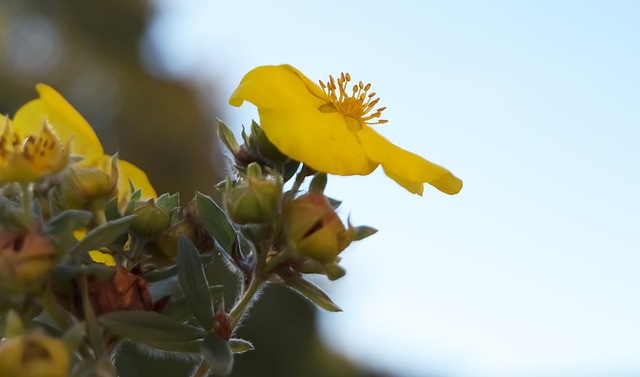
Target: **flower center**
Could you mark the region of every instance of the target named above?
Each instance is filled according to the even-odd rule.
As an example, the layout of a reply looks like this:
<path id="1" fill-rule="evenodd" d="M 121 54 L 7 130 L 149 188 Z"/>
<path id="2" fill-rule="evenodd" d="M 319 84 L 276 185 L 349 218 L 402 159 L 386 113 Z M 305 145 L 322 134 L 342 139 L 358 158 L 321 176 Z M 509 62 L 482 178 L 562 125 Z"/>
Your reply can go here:
<path id="1" fill-rule="evenodd" d="M 48 121 L 45 121 L 40 135 L 30 135 L 25 139 L 21 139 L 19 135 L 11 129 L 11 125 L 7 119 L 0 137 L 0 162 L 6 163 L 8 161 L 19 156 L 30 163 L 34 167 L 41 169 L 47 169 L 55 165 L 62 164 L 67 155 L 65 149 L 66 149 L 56 135 Z"/>
<path id="2" fill-rule="evenodd" d="M 375 98 L 376 92 L 369 93 L 371 86 L 368 82 L 366 85 L 361 81 L 350 88 L 351 77 L 349 73 L 343 73 L 336 81 L 333 76 L 329 76 L 329 80 L 326 84 L 320 80 L 319 82 L 321 87 L 328 96 L 330 103 L 320 108 L 320 111 L 327 112 L 337 111 L 343 114 L 346 118 L 348 127 L 352 131 L 357 131 L 361 129 L 363 124 L 370 125 L 387 123 L 389 121 L 380 118 L 382 113 L 387 107 L 381 107 L 374 110 L 379 101 L 379 98 Z"/>

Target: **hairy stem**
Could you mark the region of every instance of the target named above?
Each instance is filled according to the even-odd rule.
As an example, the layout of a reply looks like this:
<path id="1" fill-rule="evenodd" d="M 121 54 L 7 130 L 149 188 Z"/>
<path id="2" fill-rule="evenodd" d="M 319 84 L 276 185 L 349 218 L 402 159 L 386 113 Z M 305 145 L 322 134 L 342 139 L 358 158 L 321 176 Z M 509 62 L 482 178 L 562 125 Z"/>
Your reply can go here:
<path id="1" fill-rule="evenodd" d="M 259 289 L 264 281 L 260 276 L 254 276 L 250 284 L 245 291 L 240 299 L 235 305 L 229 314 L 229 321 L 232 329 L 235 329 L 244 315 L 246 311 L 249 307 Z"/>

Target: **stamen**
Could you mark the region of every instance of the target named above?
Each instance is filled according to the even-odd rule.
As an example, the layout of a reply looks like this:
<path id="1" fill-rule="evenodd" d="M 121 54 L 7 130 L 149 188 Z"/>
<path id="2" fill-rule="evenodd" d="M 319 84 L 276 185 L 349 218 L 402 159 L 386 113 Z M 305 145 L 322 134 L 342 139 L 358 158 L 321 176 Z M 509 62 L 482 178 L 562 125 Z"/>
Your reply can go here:
<path id="1" fill-rule="evenodd" d="M 348 93 L 349 84 L 351 77 L 349 73 L 341 73 L 337 80 L 331 75 L 326 83 L 319 79 L 320 86 L 327 96 L 330 102 L 329 106 L 333 106 L 335 110 L 360 122 L 368 125 L 381 124 L 387 123 L 387 120 L 379 119 L 386 107 L 381 107 L 373 111 L 375 107 L 379 102 L 379 98 L 374 98 L 376 94 L 375 92 L 368 93 L 371 88 L 371 83 L 365 84 L 361 81 L 351 87 L 351 93 Z"/>

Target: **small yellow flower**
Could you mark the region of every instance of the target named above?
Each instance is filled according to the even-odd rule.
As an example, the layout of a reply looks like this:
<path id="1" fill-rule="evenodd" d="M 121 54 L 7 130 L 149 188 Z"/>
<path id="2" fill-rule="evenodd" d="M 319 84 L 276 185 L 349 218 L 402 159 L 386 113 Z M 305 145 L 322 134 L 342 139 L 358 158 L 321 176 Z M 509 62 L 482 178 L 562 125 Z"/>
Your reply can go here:
<path id="1" fill-rule="evenodd" d="M 110 168 L 109 161 L 111 157 L 105 154 L 102 146 L 94 131 L 85 119 L 54 89 L 44 84 L 38 84 L 36 88 L 40 97 L 31 101 L 22 106 L 17 112 L 12 123 L 13 127 L 18 135 L 34 135 L 41 130 L 43 124 L 49 124 L 57 136 L 60 142 L 67 146 L 70 144 L 70 151 L 67 147 L 67 153 L 84 157 L 77 165 L 96 167 L 103 170 Z M 144 172 L 132 164 L 119 159 L 118 164 L 119 179 L 118 184 L 118 191 L 120 200 L 129 196 L 131 192 L 129 180 L 133 182 L 134 187 L 142 189 L 144 197 L 156 197 L 157 195 Z M 4 117 L 0 115 L 0 124 L 4 121 Z"/>
<path id="2" fill-rule="evenodd" d="M 28 334 L 13 338 L 5 339 L 0 344 L 0 375 L 8 377 L 65 377 L 68 375 L 71 359 L 68 349 L 60 339 L 51 337 L 36 331 Z"/>
<path id="3" fill-rule="evenodd" d="M 368 175 L 380 164 L 387 175 L 410 192 L 422 195 L 425 182 L 448 194 L 456 194 L 462 189 L 462 181 L 447 170 L 393 144 L 374 131 L 370 126 L 388 122 L 379 118 L 384 108 L 376 108 L 378 101 L 374 93 L 370 93 L 371 85 L 360 82 L 350 87 L 351 76 L 345 73 L 336 81 L 332 76 L 326 84 L 320 81 L 320 87 L 290 65 L 275 66 L 260 66 L 248 72 L 230 98 L 229 103 L 234 106 L 241 106 L 245 100 L 257 106 L 263 130 L 272 143 L 288 156 L 304 163 L 317 171 L 340 175 Z"/>
<path id="4" fill-rule="evenodd" d="M 67 166 L 69 158 L 69 144 L 64 145 L 56 135 L 50 124 L 46 121 L 41 124 L 41 128 L 38 134 L 25 135 L 18 130 L 14 131 L 10 119 L 0 116 L 0 121 L 2 125 L 2 130 L 0 136 L 0 184 L 11 182 L 27 183 L 35 182 L 48 175 L 55 174 L 59 172 Z"/>

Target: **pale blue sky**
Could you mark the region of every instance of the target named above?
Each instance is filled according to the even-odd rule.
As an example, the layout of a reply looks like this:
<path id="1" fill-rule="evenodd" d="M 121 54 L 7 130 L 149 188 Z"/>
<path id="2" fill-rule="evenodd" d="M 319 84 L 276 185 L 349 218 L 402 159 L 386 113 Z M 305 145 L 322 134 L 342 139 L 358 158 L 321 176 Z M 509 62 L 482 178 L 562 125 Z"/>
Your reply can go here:
<path id="1" fill-rule="evenodd" d="M 344 215 L 350 214 L 354 223 L 376 226 L 381 232 L 344 252 L 345 279 L 326 285 L 345 313 L 322 315 L 322 327 L 330 344 L 365 364 L 386 368 L 405 376 L 496 377 L 623 377 L 640 375 L 640 196 L 640 1 L 322 1 L 249 1 L 159 0 L 159 15 L 148 38 L 163 50 L 162 59 L 176 76 L 216 78 L 223 102 L 248 70 L 262 64 L 291 63 L 315 81 L 348 70 L 354 79 L 373 83 L 390 123 L 376 128 L 392 141 L 452 170 L 466 183 L 461 195 L 450 197 L 428 188 L 423 198 L 411 195 L 378 172 L 368 177 L 330 178 L 328 193 L 345 201 Z M 220 116 L 231 126 L 247 125 L 258 113 L 248 104 L 238 110 L 227 105 Z"/>

